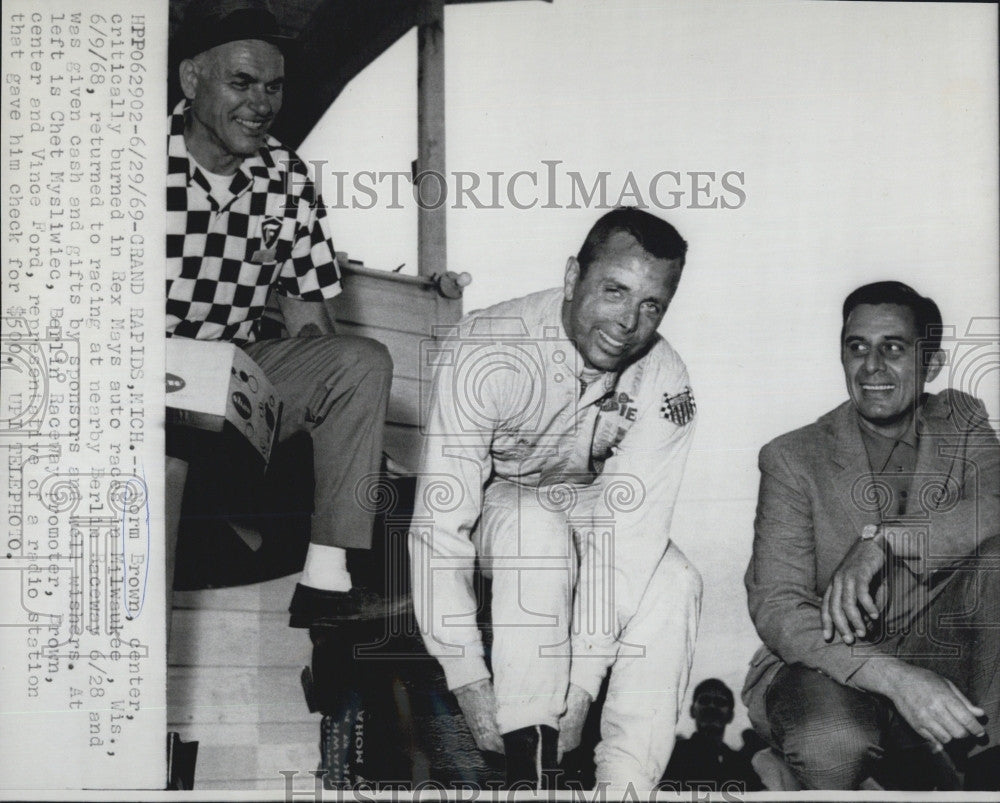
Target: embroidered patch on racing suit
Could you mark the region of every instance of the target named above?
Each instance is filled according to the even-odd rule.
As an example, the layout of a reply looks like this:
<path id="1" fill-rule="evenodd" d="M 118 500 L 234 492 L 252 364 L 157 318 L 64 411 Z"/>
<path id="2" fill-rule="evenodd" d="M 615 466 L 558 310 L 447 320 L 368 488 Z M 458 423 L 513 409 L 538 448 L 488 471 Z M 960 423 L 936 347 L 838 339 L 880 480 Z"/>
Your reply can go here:
<path id="1" fill-rule="evenodd" d="M 671 421 L 678 426 L 687 425 L 693 418 L 696 411 L 696 404 L 690 387 L 686 386 L 681 392 L 672 396 L 667 393 L 663 393 L 663 402 L 661 408 L 661 416 Z"/>

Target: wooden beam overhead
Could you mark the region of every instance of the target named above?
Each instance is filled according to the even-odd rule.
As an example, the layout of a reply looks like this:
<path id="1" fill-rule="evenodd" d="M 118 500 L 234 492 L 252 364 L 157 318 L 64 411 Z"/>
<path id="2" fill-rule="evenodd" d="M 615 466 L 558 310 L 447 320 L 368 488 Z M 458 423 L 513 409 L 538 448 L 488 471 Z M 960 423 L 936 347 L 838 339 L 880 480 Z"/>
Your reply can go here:
<path id="1" fill-rule="evenodd" d="M 446 271 L 446 218 L 448 182 L 446 178 L 445 141 L 444 0 L 420 0 L 418 18 L 418 76 L 417 80 L 418 154 L 415 182 L 418 192 L 418 272 L 422 277 Z"/>

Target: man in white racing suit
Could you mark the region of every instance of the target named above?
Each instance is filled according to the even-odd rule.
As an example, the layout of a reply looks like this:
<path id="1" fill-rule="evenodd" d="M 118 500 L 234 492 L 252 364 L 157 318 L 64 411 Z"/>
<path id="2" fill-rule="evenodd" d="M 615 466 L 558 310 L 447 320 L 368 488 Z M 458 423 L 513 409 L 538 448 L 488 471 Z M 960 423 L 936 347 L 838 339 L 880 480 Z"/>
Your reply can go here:
<path id="1" fill-rule="evenodd" d="M 677 288 L 688 246 L 671 224 L 638 209 L 624 208 L 607 213 L 594 225 L 578 255 L 568 260 L 563 286 L 469 314 L 450 336 L 427 353 L 435 374 L 410 542 L 415 610 L 427 648 L 439 661 L 480 748 L 506 754 L 508 786 L 540 786 L 565 752 L 576 747 L 589 706 L 611 668 L 595 761 L 599 787 L 652 789 L 667 765 L 693 654 L 701 596 L 701 578 L 670 539 L 670 522 L 694 428 L 695 404 L 684 362 L 656 331 Z M 477 623 L 473 576 L 476 565 L 492 580 L 492 680 Z"/>

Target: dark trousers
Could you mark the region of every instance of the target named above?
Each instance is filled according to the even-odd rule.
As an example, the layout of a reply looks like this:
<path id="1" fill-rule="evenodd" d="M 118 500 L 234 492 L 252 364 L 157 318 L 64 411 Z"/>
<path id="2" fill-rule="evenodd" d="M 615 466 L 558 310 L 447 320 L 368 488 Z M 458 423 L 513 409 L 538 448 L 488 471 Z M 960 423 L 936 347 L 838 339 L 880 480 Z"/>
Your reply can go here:
<path id="1" fill-rule="evenodd" d="M 840 684 L 814 670 L 797 665 L 783 667 L 772 683 L 766 697 L 768 719 L 778 748 L 804 787 L 814 789 L 857 789 L 862 780 L 873 775 L 885 753 L 922 747 L 923 741 L 905 722 L 887 698 Z M 969 758 L 1000 745 L 1000 535 L 983 541 L 976 555 L 968 557 L 935 586 L 931 600 L 910 623 L 905 632 L 888 636 L 867 651 L 873 652 L 872 661 L 878 661 L 881 654 L 889 654 L 947 678 L 975 704 L 986 710 L 988 742 L 955 746 L 968 749 Z"/>

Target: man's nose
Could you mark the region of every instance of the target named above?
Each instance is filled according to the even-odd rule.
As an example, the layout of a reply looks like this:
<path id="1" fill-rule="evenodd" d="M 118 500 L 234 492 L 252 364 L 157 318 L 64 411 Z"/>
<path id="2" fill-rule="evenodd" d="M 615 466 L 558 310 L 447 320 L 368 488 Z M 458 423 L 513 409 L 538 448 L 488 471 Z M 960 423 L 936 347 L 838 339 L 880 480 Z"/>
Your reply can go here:
<path id="1" fill-rule="evenodd" d="M 273 109 L 271 96 L 263 86 L 258 86 L 253 88 L 249 96 L 249 102 L 253 111 L 261 115 L 270 115 Z"/>
<path id="2" fill-rule="evenodd" d="M 626 303 L 620 308 L 617 321 L 619 325 L 625 332 L 633 332 L 637 326 L 638 316 L 638 306 L 631 303 Z"/>
<path id="3" fill-rule="evenodd" d="M 884 366 L 884 360 L 880 350 L 878 348 L 869 350 L 866 355 L 864 365 L 866 370 L 870 373 L 875 373 L 881 370 Z"/>

